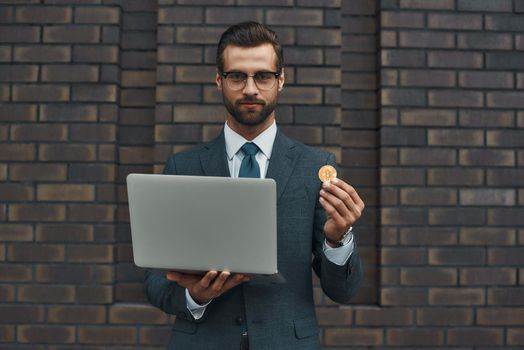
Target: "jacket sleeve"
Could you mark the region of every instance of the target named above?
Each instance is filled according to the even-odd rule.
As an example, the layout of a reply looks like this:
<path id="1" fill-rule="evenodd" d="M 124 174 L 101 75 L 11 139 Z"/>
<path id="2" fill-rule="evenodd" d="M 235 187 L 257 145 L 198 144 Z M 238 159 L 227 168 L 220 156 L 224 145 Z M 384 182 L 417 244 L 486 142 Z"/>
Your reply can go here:
<path id="1" fill-rule="evenodd" d="M 151 270 L 146 270 L 144 274 L 144 289 L 146 297 L 152 305 L 169 314 L 173 314 L 179 319 L 183 319 L 187 321 L 199 323 L 204 321 L 207 315 L 207 309 L 202 318 L 195 320 L 187 308 L 187 303 L 185 295 L 185 289 L 176 283 L 168 280 L 165 275 Z M 176 170 L 174 156 L 171 156 L 167 162 L 163 172 L 165 174 L 176 174 Z"/>
<path id="2" fill-rule="evenodd" d="M 343 304 L 348 304 L 357 291 L 362 279 L 362 270 L 360 258 L 357 245 L 347 261 L 345 265 L 340 266 L 330 261 L 323 252 L 324 236 L 323 229 L 326 219 L 325 209 L 319 204 L 318 197 L 316 201 L 314 224 L 313 241 L 313 254 L 314 256 L 312 264 L 313 269 L 320 279 L 322 289 L 327 296 L 334 301 Z M 336 168 L 336 164 L 334 155 L 330 154 L 326 162 Z"/>

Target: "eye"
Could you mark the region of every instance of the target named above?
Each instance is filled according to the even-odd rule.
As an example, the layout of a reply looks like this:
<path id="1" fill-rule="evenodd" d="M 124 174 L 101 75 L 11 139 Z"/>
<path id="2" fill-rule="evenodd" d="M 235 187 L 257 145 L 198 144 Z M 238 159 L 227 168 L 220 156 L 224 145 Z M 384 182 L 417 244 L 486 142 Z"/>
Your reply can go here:
<path id="1" fill-rule="evenodd" d="M 257 72 L 255 75 L 255 77 L 256 79 L 261 81 L 270 80 L 274 78 L 275 77 L 273 73 L 269 72 Z"/>
<path id="2" fill-rule="evenodd" d="M 227 78 L 229 79 L 242 81 L 246 79 L 246 74 L 241 72 L 230 72 L 229 74 L 228 72 Z"/>

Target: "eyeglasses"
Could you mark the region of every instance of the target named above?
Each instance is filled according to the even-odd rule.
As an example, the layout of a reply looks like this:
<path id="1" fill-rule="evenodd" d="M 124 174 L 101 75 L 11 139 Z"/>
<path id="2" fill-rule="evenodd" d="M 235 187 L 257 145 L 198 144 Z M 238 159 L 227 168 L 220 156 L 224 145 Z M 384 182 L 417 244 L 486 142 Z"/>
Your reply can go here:
<path id="1" fill-rule="evenodd" d="M 229 89 L 236 91 L 244 89 L 247 83 L 248 78 L 252 77 L 258 89 L 263 90 L 269 90 L 273 88 L 280 74 L 276 72 L 264 71 L 257 72 L 253 74 L 248 74 L 243 72 L 235 71 L 229 72 L 221 72 L 222 77 L 225 79 L 226 84 Z"/>

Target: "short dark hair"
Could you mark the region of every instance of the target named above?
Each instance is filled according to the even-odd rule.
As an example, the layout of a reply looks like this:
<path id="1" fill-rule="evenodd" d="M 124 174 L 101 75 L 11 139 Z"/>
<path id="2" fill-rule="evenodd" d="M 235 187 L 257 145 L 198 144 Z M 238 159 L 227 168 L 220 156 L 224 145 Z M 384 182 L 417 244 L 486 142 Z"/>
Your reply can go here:
<path id="1" fill-rule="evenodd" d="M 218 44 L 216 59 L 216 64 L 220 72 L 222 72 L 224 67 L 224 58 L 223 53 L 226 47 L 229 45 L 244 47 L 253 47 L 265 44 L 271 44 L 275 51 L 277 58 L 277 72 L 281 72 L 284 63 L 282 47 L 278 41 L 276 33 L 265 25 L 257 22 L 243 22 L 231 26 L 223 33 Z"/>

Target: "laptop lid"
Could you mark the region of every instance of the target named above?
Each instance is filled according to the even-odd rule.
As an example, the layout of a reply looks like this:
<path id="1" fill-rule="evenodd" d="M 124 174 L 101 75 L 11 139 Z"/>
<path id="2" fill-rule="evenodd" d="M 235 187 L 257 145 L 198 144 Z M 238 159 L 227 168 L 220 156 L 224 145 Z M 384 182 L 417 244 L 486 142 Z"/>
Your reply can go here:
<path id="1" fill-rule="evenodd" d="M 193 176 L 141 174 L 128 174 L 127 184 L 133 252 L 135 264 L 140 267 L 166 269 L 184 271 L 207 271 L 211 270 L 261 274 L 277 274 L 276 182 L 272 179 L 263 179 Z"/>

